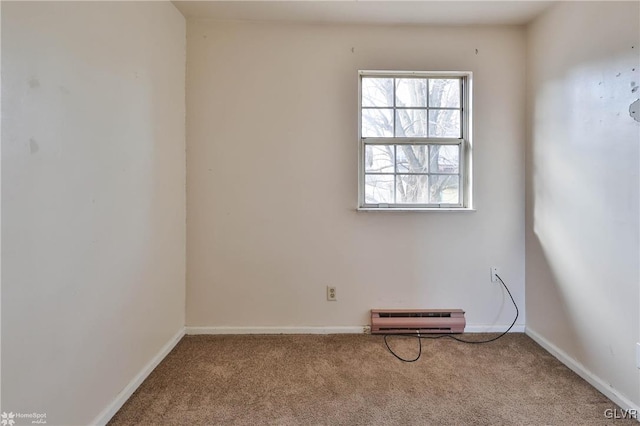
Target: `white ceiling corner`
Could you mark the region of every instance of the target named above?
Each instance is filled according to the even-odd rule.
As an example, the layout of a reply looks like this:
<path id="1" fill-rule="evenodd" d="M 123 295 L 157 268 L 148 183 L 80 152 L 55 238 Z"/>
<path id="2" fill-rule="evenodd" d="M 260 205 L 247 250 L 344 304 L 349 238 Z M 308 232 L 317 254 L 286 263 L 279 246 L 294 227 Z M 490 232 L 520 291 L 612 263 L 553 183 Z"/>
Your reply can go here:
<path id="1" fill-rule="evenodd" d="M 554 1 L 458 1 L 454 0 L 444 1 L 371 1 L 367 0 L 299 1 L 184 1 L 177 0 L 172 1 L 185 17 L 195 19 L 300 22 L 331 23 L 382 24 L 411 25 L 522 25 L 532 20 L 550 5 Z"/>

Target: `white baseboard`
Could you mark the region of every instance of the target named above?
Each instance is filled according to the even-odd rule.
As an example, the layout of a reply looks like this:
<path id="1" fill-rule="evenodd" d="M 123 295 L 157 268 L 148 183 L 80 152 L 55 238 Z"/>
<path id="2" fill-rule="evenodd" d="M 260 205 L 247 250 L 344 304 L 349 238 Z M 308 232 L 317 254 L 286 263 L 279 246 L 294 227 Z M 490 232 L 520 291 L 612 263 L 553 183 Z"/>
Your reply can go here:
<path id="1" fill-rule="evenodd" d="M 509 325 L 467 325 L 465 328 L 465 333 L 501 333 L 505 331 L 509 328 Z M 526 330 L 524 325 L 515 324 L 508 333 L 522 333 Z"/>
<path id="2" fill-rule="evenodd" d="M 636 410 L 635 413 L 640 413 L 640 407 L 625 397 L 603 380 L 587 369 L 586 367 L 530 328 L 526 328 L 525 333 L 532 339 L 565 365 L 624 410 Z"/>
<path id="3" fill-rule="evenodd" d="M 247 334 L 347 334 L 361 334 L 370 332 L 370 326 L 364 326 L 352 326 L 298 327 L 294 326 L 284 327 L 239 327 L 223 326 L 201 327 L 186 327 L 185 331 L 187 335 L 200 335 Z M 471 333 L 489 333 L 502 332 L 508 328 L 508 325 L 491 326 L 479 325 L 477 326 L 467 326 L 464 332 Z M 524 325 L 515 325 L 510 332 L 524 332 Z"/>
<path id="4" fill-rule="evenodd" d="M 143 368 L 102 412 L 89 424 L 93 425 L 97 425 L 101 426 L 106 425 L 109 421 L 117 412 L 137 389 L 148 376 L 176 345 L 185 334 L 185 329 L 181 328 L 160 350 Z"/>
<path id="5" fill-rule="evenodd" d="M 186 327 L 186 335 L 211 335 L 234 334 L 362 334 L 369 331 L 369 326 L 335 326 L 315 327 L 311 326 L 305 327 L 290 326 L 284 327 L 242 327 L 220 326 L 215 326 L 211 327 Z"/>

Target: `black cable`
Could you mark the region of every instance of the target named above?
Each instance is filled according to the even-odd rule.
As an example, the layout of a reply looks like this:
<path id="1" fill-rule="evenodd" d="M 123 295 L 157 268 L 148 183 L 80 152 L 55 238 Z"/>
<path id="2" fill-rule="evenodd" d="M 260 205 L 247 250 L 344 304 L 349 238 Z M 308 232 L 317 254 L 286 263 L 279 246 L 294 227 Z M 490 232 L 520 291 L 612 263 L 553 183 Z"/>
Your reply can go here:
<path id="1" fill-rule="evenodd" d="M 515 324 L 519 316 L 519 309 L 510 291 L 507 286 L 497 273 L 496 276 L 507 292 L 516 310 L 516 315 L 513 321 L 506 331 L 505 331 L 496 337 L 486 340 L 477 341 L 471 340 L 465 340 L 450 334 L 437 335 L 433 336 L 422 336 L 418 333 L 417 335 L 411 334 L 388 334 L 384 335 L 384 341 L 386 346 L 390 353 L 403 362 L 415 362 L 422 356 L 422 339 L 432 339 L 449 338 L 462 343 L 475 344 L 480 344 L 489 343 L 498 340 L 509 332 Z M 408 337 L 417 338 L 419 343 L 419 348 L 418 355 L 413 359 L 405 359 L 396 354 L 390 347 L 387 340 L 388 336 Z"/>
<path id="2" fill-rule="evenodd" d="M 384 335 L 384 341 L 386 346 L 390 353 L 398 359 L 404 362 L 414 362 L 418 360 L 421 356 L 422 352 L 422 340 L 419 338 L 418 340 L 419 344 L 419 348 L 418 355 L 413 359 L 406 359 L 402 358 L 393 351 L 390 347 L 388 343 L 387 338 L 389 335 Z M 407 337 L 409 336 L 401 335 L 399 336 L 403 336 Z M 419 337 L 419 334 L 418 336 L 411 336 L 414 337 Z"/>

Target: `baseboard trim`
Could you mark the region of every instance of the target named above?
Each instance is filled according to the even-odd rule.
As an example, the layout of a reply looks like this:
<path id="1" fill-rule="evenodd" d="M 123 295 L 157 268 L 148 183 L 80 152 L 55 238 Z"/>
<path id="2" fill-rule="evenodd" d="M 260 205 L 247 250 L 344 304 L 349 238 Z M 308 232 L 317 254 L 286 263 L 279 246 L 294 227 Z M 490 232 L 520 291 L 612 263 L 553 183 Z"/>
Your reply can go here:
<path id="1" fill-rule="evenodd" d="M 289 327 L 243 327 L 221 326 L 215 326 L 211 327 L 186 327 L 186 335 L 198 335 L 249 334 L 362 334 L 369 331 L 369 326 L 337 326 L 315 327 L 311 326 L 307 327 L 287 326 Z"/>
<path id="2" fill-rule="evenodd" d="M 358 334 L 369 333 L 371 327 L 367 325 L 365 326 L 353 326 L 299 327 L 295 326 L 283 327 L 241 327 L 223 326 L 201 327 L 186 327 L 185 332 L 188 335 L 222 335 L 235 334 L 239 335 L 246 334 L 347 334 Z M 477 326 L 468 326 L 464 329 L 466 333 L 491 333 L 502 332 L 508 328 L 508 325 L 492 326 L 479 325 Z M 509 332 L 524 332 L 524 325 L 515 325 Z"/>
<path id="3" fill-rule="evenodd" d="M 621 394 L 602 379 L 587 369 L 586 367 L 549 341 L 533 330 L 527 327 L 525 331 L 526 335 L 532 339 L 565 365 L 624 410 L 636 410 L 635 413 L 640 413 L 640 407 Z"/>
<path id="4" fill-rule="evenodd" d="M 465 333 L 501 333 L 505 331 L 509 328 L 509 325 L 467 325 L 465 328 Z M 509 331 L 509 333 L 523 333 L 525 330 L 525 326 L 516 324 Z"/>
<path id="5" fill-rule="evenodd" d="M 117 412 L 137 389 L 142 383 L 157 366 L 169 353 L 176 345 L 185 334 L 185 330 L 183 326 L 160 350 L 142 369 L 116 397 L 90 424 L 101 426 L 106 425 Z"/>

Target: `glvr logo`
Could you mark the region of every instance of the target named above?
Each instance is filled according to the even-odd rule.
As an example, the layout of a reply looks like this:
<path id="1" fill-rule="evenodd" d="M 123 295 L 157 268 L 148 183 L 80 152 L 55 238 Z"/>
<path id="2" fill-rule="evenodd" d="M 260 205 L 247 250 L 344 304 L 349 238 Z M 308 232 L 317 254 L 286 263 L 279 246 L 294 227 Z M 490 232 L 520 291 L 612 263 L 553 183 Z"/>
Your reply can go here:
<path id="1" fill-rule="evenodd" d="M 3 426 L 13 426 L 15 423 L 14 419 L 16 415 L 12 412 L 8 413 L 4 412 L 0 415 L 0 424 Z"/>
<path id="2" fill-rule="evenodd" d="M 638 419 L 638 411 L 635 409 L 620 409 L 616 408 L 614 409 L 606 409 L 604 413 L 606 419 Z"/>

